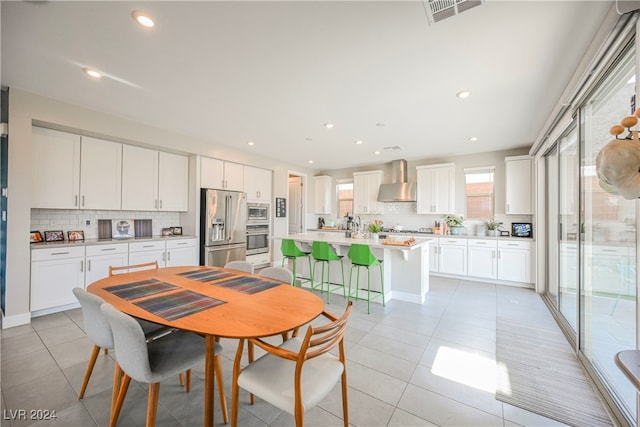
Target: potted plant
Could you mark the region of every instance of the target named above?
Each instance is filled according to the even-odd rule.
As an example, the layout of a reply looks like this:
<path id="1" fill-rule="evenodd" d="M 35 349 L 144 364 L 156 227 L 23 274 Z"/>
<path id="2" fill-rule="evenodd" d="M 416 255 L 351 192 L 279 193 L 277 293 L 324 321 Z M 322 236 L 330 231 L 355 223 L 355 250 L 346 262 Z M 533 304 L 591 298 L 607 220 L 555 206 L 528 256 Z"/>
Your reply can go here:
<path id="1" fill-rule="evenodd" d="M 454 235 L 458 235 L 463 234 L 464 228 L 463 224 L 464 218 L 463 216 L 458 216 L 454 214 L 449 214 L 444 216 L 444 220 L 449 230 L 450 234 Z"/>
<path id="2" fill-rule="evenodd" d="M 379 238 L 379 234 L 382 229 L 383 220 L 374 220 L 374 221 L 370 223 L 368 227 L 369 231 L 371 234 L 371 238 L 376 242 Z"/>
<path id="3" fill-rule="evenodd" d="M 499 230 L 500 228 L 503 224 L 503 222 L 495 220 L 496 219 L 485 219 L 487 220 L 482 220 L 483 225 L 485 225 L 487 230 L 486 231 L 486 235 L 489 236 L 496 236 L 499 234 Z"/>

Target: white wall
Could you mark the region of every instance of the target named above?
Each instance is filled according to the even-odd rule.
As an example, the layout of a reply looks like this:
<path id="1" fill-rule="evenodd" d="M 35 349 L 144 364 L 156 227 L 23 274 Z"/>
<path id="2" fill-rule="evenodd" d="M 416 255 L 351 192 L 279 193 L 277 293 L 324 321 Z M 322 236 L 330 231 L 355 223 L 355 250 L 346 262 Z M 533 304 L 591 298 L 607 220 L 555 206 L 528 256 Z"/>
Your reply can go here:
<path id="1" fill-rule="evenodd" d="M 138 123 L 36 95 L 10 87 L 9 96 L 9 120 L 8 186 L 9 190 L 8 205 L 6 284 L 6 303 L 2 327 L 9 327 L 29 322 L 30 260 L 29 233 L 31 225 L 32 170 L 47 159 L 33 158 L 31 144 L 31 124 L 45 124 L 59 129 L 116 141 L 183 153 L 213 157 L 273 170 L 273 197 L 287 197 L 288 185 L 288 170 L 295 169 L 312 176 L 312 171 L 286 164 L 277 160 L 238 151 L 228 147 L 212 145 L 206 141 Z M 286 218 L 278 218 L 274 223 L 274 233 L 287 233 Z M 191 173 L 190 185 L 196 184 Z M 183 221 L 194 216 L 182 215 Z M 195 209 L 195 204 L 190 201 L 190 209 Z M 194 187 L 191 195 L 197 193 Z"/>

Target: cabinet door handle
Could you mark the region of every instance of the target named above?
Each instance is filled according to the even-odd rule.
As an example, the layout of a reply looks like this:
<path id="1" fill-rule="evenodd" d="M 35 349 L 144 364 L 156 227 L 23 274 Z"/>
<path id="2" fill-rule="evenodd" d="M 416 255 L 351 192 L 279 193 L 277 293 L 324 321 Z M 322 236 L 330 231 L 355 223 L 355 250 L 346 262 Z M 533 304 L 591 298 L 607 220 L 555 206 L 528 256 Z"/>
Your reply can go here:
<path id="1" fill-rule="evenodd" d="M 506 213 L 509 213 L 510 209 L 509 203 L 507 203 L 506 206 Z"/>
<path id="2" fill-rule="evenodd" d="M 82 205 L 84 208 L 85 204 L 85 197 L 83 194 L 82 199 Z"/>
<path id="3" fill-rule="evenodd" d="M 166 252 L 163 252 L 163 254 L 162 261 L 165 262 L 166 262 Z"/>
<path id="4" fill-rule="evenodd" d="M 498 259 L 501 259 L 500 253 L 500 249 L 499 251 L 498 249 L 497 254 Z"/>
<path id="5" fill-rule="evenodd" d="M 170 261 L 170 251 L 168 251 L 167 254 L 167 261 Z"/>
<path id="6" fill-rule="evenodd" d="M 144 245 L 143 248 L 152 248 L 155 246 L 153 245 Z"/>
<path id="7" fill-rule="evenodd" d="M 154 208 L 157 209 L 158 207 L 158 201 L 156 198 L 154 201 Z"/>
<path id="8" fill-rule="evenodd" d="M 87 260 L 87 270 L 88 272 L 91 271 L 91 260 Z"/>
<path id="9" fill-rule="evenodd" d="M 76 194 L 74 197 L 74 206 L 78 206 L 78 197 Z"/>
<path id="10" fill-rule="evenodd" d="M 101 251 L 112 251 L 116 249 L 117 248 L 105 248 L 101 249 Z"/>
<path id="11" fill-rule="evenodd" d="M 496 251 L 492 251 L 492 259 L 495 259 L 496 257 Z"/>
<path id="12" fill-rule="evenodd" d="M 602 249 L 603 252 L 616 252 L 616 250 L 610 249 Z"/>
<path id="13" fill-rule="evenodd" d="M 67 252 L 59 252 L 51 253 L 51 255 L 65 255 L 69 254 L 68 250 Z"/>
<path id="14" fill-rule="evenodd" d="M 189 244 L 187 242 L 183 242 L 181 243 L 177 243 L 177 245 L 184 245 Z"/>
<path id="15" fill-rule="evenodd" d="M 84 260 L 81 260 L 80 272 L 84 272 Z"/>
<path id="16" fill-rule="evenodd" d="M 162 200 L 160 200 L 159 203 L 159 208 L 162 209 Z"/>

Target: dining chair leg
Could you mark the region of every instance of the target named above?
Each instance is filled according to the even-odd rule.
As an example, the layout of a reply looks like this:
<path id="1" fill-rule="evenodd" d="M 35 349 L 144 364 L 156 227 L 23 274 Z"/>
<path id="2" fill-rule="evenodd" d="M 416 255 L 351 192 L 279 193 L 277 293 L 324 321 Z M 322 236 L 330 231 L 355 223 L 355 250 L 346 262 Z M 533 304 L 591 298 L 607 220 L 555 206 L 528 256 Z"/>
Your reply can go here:
<path id="1" fill-rule="evenodd" d="M 227 424 L 229 420 L 228 419 L 228 414 L 227 403 L 224 388 L 224 383 L 222 373 L 222 369 L 221 356 L 216 356 L 214 363 L 215 375 L 217 380 L 217 384 L 220 402 L 224 423 Z"/>
<path id="2" fill-rule="evenodd" d="M 110 427 L 114 427 L 116 426 L 119 415 L 122 408 L 123 402 L 127 392 L 131 379 L 132 378 L 125 374 L 122 378 L 122 382 L 119 390 L 115 405 L 112 411 L 111 416 L 110 423 Z"/>
<path id="3" fill-rule="evenodd" d="M 183 373 L 179 373 L 179 382 L 180 386 L 184 386 L 185 384 L 184 379 L 184 375 Z"/>
<path id="4" fill-rule="evenodd" d="M 115 362 L 114 371 L 112 388 L 111 407 L 111 413 L 113 413 L 121 386 L 122 378 L 124 374 L 117 361 Z M 117 417 L 116 420 L 117 422 Z"/>
<path id="5" fill-rule="evenodd" d="M 231 427 L 237 427 L 238 412 L 239 402 L 239 387 L 237 383 L 237 380 L 241 369 L 240 364 L 242 357 L 243 350 L 244 344 L 244 339 L 239 339 L 238 345 L 234 362 L 232 378 L 232 402 Z"/>
<path id="6" fill-rule="evenodd" d="M 146 427 L 154 427 L 156 420 L 157 408 L 159 395 L 160 383 L 153 383 L 149 385 L 149 389 L 147 409 Z"/>
<path id="7" fill-rule="evenodd" d="M 188 394 L 190 392 L 191 380 L 191 369 L 188 369 L 185 373 L 186 380 L 184 381 L 186 382 L 185 386 L 185 390 Z"/>
<path id="8" fill-rule="evenodd" d="M 79 400 L 83 398 L 96 361 L 100 351 L 100 347 L 94 344 L 92 351 L 86 370 L 82 386 L 78 396 Z"/>
<path id="9" fill-rule="evenodd" d="M 348 404 L 348 396 L 347 391 L 348 391 L 346 370 L 343 370 L 341 382 L 342 390 L 342 395 L 343 415 L 343 419 L 344 427 L 349 427 Z"/>
<path id="10" fill-rule="evenodd" d="M 252 342 L 248 340 L 248 363 L 251 364 L 254 360 L 254 346 Z M 250 404 L 254 405 L 254 396 L 251 392 L 250 395 Z"/>

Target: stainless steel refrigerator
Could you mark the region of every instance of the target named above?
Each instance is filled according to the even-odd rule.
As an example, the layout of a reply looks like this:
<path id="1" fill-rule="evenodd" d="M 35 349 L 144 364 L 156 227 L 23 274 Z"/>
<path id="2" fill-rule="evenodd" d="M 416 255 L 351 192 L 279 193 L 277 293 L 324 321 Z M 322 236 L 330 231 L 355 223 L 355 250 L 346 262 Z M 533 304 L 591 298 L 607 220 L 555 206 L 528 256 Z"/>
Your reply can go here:
<path id="1" fill-rule="evenodd" d="M 201 189 L 201 202 L 200 235 L 201 244 L 200 257 L 200 264 L 208 266 L 223 266 L 230 261 L 246 259 L 246 219 L 247 215 L 246 202 L 246 194 L 242 192 L 228 191 L 209 189 Z"/>

